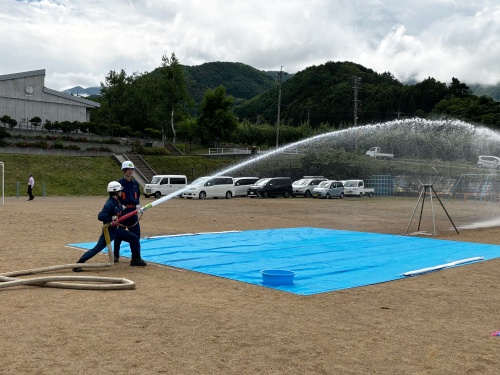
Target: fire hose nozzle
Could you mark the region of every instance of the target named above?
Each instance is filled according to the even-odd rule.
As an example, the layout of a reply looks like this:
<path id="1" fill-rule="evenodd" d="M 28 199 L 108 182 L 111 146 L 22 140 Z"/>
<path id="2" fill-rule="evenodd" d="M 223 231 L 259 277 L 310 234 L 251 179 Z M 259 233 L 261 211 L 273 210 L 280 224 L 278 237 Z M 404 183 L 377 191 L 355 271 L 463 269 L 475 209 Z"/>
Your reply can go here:
<path id="1" fill-rule="evenodd" d="M 154 206 L 150 203 L 148 203 L 148 204 L 131 212 L 124 215 L 118 218 L 116 221 L 119 223 L 131 217 L 132 216 L 139 214 L 141 214 L 146 210 Z"/>

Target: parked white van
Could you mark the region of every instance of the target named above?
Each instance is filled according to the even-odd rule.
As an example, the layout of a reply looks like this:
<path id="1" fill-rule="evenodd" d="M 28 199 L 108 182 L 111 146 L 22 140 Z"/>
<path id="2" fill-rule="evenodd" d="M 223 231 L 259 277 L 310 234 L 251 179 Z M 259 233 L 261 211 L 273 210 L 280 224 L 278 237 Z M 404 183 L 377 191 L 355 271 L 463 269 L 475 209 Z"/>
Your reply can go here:
<path id="1" fill-rule="evenodd" d="M 148 198 L 153 195 L 155 198 L 159 198 L 163 195 L 167 195 L 179 190 L 187 186 L 187 177 L 184 175 L 157 175 L 152 178 L 150 183 L 145 184 L 144 191 L 144 196 Z"/>
<path id="2" fill-rule="evenodd" d="M 259 178 L 257 177 L 236 177 L 238 178 L 234 178 L 234 185 L 235 191 L 234 196 L 247 196 L 247 192 L 249 187 L 259 180 Z"/>
<path id="3" fill-rule="evenodd" d="M 192 187 L 188 188 L 181 196 L 188 199 L 195 198 L 203 199 L 208 198 L 217 198 L 222 197 L 228 199 L 232 198 L 235 194 L 234 181 L 232 177 L 224 176 L 218 176 L 216 177 L 200 177 L 191 183 Z"/>

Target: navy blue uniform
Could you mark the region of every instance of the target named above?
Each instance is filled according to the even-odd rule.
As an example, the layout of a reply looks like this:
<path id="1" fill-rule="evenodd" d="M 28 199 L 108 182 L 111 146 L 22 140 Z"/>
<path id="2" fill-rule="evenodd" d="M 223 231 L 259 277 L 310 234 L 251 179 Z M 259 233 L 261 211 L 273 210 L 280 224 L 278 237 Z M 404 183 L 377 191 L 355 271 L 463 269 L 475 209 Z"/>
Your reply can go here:
<path id="1" fill-rule="evenodd" d="M 119 199 L 124 208 L 123 215 L 129 213 L 139 208 L 140 191 L 140 187 L 138 182 L 134 179 L 130 181 L 124 178 L 118 181 L 122 185 L 123 189 L 119 195 Z M 140 239 L 140 226 L 137 214 L 129 218 L 120 223 L 127 227 L 129 231 L 133 233 Z M 114 245 L 114 257 L 119 259 L 120 252 L 121 240 L 115 240 Z"/>
<path id="2" fill-rule="evenodd" d="M 108 228 L 111 241 L 127 241 L 130 245 L 132 256 L 132 260 L 137 260 L 141 259 L 140 252 L 140 244 L 138 236 L 122 228 L 109 226 Z M 109 197 L 103 208 L 98 215 L 98 219 L 105 224 L 110 223 L 115 215 L 117 218 L 123 214 L 122 206 L 120 202 L 113 197 Z M 97 244 L 91 249 L 84 253 L 77 263 L 84 263 L 101 251 L 106 247 L 106 240 L 103 232 L 99 238 Z"/>

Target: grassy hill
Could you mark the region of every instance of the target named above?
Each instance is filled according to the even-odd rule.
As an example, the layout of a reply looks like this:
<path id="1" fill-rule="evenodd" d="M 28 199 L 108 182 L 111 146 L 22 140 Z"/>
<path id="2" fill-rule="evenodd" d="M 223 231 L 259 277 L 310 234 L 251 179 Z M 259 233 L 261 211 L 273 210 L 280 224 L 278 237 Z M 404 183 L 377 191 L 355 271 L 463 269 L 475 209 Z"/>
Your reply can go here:
<path id="1" fill-rule="evenodd" d="M 225 62 L 212 62 L 194 66 L 184 66 L 186 77 L 188 91 L 197 104 L 201 102 L 205 93 L 208 89 L 213 89 L 221 85 L 225 86 L 227 94 L 233 96 L 237 102 L 244 101 L 261 94 L 276 86 L 275 76 L 277 72 L 271 71 L 261 71 L 243 63 Z M 80 86 L 76 86 L 63 91 L 69 94 L 84 96 L 96 96 L 100 95 L 101 86 L 84 88 Z M 289 74 L 284 76 L 284 80 L 290 79 L 294 74 Z"/>
<path id="2" fill-rule="evenodd" d="M 35 180 L 34 195 L 41 197 L 43 186 L 45 186 L 46 195 L 57 196 L 91 196 L 106 195 L 106 186 L 113 179 L 121 178 L 121 173 L 118 164 L 110 157 L 79 157 L 1 154 L 0 161 L 4 162 L 5 172 L 5 196 L 16 196 L 17 183 L 19 182 L 19 193 L 21 197 L 26 196 L 28 174 L 32 173 Z"/>
<path id="3" fill-rule="evenodd" d="M 40 197 L 45 186 L 45 196 L 106 196 L 106 185 L 111 181 L 120 179 L 122 175 L 119 165 L 112 157 L 88 157 L 54 156 L 7 154 L 0 154 L 0 161 L 4 163 L 4 180 L 5 196 L 26 196 L 28 175 L 32 173 L 35 179 L 34 195 Z M 235 162 L 235 159 L 207 159 L 200 157 L 147 156 L 145 158 L 155 171 L 160 174 L 185 174 L 189 180 L 202 176 L 208 175 Z"/>
<path id="4" fill-rule="evenodd" d="M 276 83 L 271 74 L 241 63 L 223 62 L 213 62 L 195 66 L 185 66 L 188 91 L 197 103 L 201 103 L 205 92 L 209 89 L 213 89 L 221 85 L 225 86 L 227 94 L 233 96 L 236 102 L 241 102 L 261 94 L 276 86 Z"/>
<path id="5" fill-rule="evenodd" d="M 358 117 L 360 122 L 392 120 L 396 115 L 398 108 L 403 107 L 405 103 L 399 103 L 404 86 L 391 75 L 387 73 L 380 74 L 361 65 L 350 62 L 329 62 L 323 65 L 309 67 L 297 73 L 290 79 L 283 83 L 281 93 L 281 120 L 287 125 L 299 125 L 305 123 L 316 125 L 327 122 L 331 125 L 347 124 L 353 121 L 353 113 L 354 77 L 359 77 L 361 81 L 358 92 L 359 108 Z M 241 118 L 246 118 L 253 122 L 264 121 L 275 124 L 276 118 L 278 91 L 276 84 L 272 89 L 235 107 L 236 114 Z"/>
<path id="6" fill-rule="evenodd" d="M 400 87 L 418 85 L 417 82 L 403 84 L 394 80 L 389 73 L 379 74 L 358 64 L 350 62 L 328 62 L 319 66 L 311 66 L 296 74 L 283 74 L 283 83 L 282 118 L 287 122 L 298 123 L 308 121 L 314 123 L 318 118 L 320 122 L 328 121 L 330 123 L 350 122 L 352 118 L 351 110 L 345 110 L 352 106 L 353 76 L 358 76 L 362 78 L 359 95 L 360 105 L 359 119 L 375 117 L 377 121 L 386 119 L 387 115 L 379 114 L 371 117 L 371 113 L 380 112 L 373 102 L 374 95 L 385 100 L 385 110 L 404 115 L 407 110 L 414 114 L 418 107 L 418 103 L 413 103 L 414 99 L 405 97 L 405 93 Z M 201 102 L 206 91 L 222 85 L 226 88 L 227 94 L 235 98 L 236 110 L 239 117 L 256 119 L 258 117 L 272 123 L 276 117 L 276 105 L 278 85 L 276 81 L 277 71 L 261 71 L 243 63 L 233 62 L 209 62 L 195 66 L 184 66 L 188 92 L 198 105 Z M 500 85 L 488 85 L 470 84 L 469 86 L 475 96 L 486 95 L 500 102 Z M 94 97 L 100 94 L 100 87 L 84 88 L 77 86 L 63 91 L 69 94 Z M 387 86 L 394 86 L 388 91 Z M 380 90 L 381 82 L 384 87 Z"/>

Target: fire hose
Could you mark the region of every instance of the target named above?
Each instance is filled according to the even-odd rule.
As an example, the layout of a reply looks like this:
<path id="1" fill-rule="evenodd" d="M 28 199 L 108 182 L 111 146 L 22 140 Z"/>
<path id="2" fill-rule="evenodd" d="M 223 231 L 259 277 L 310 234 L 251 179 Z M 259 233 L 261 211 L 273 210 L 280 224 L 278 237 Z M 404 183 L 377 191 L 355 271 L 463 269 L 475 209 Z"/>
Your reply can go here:
<path id="1" fill-rule="evenodd" d="M 104 263 L 80 263 L 52 266 L 43 268 L 31 269 L 0 274 L 0 289 L 10 287 L 22 285 L 42 286 L 58 288 L 89 290 L 110 290 L 135 289 L 136 285 L 133 281 L 123 278 L 102 277 L 92 276 L 44 276 L 28 278 L 24 279 L 16 277 L 66 269 L 71 269 L 76 267 L 87 268 L 94 268 L 109 267 L 114 265 L 113 253 L 108 229 L 109 224 L 103 225 L 103 232 L 105 237 L 108 250 L 108 262 Z M 124 220 L 132 215 L 126 214 L 120 221 Z"/>
<path id="2" fill-rule="evenodd" d="M 109 229 L 110 223 L 103 225 L 103 231 L 106 241 L 108 252 L 108 262 L 104 263 L 78 263 L 45 267 L 20 271 L 16 271 L 0 274 L 0 289 L 22 285 L 41 286 L 59 288 L 90 290 L 112 290 L 135 289 L 136 285 L 133 281 L 123 278 L 102 277 L 90 276 L 44 276 L 28 278 L 16 278 L 19 276 L 24 276 L 65 269 L 70 269 L 78 267 L 83 268 L 93 268 L 110 267 L 114 265 L 114 260 L 109 233 Z M 137 214 L 141 214 L 146 210 L 164 202 L 179 194 L 177 192 L 165 196 L 118 218 L 115 223 L 119 223 Z"/>

